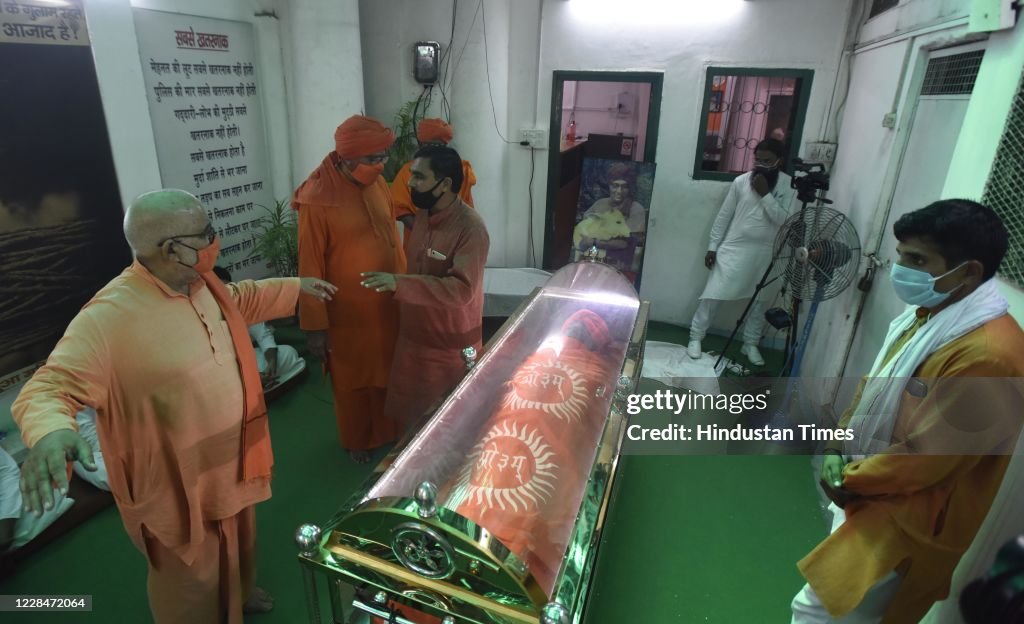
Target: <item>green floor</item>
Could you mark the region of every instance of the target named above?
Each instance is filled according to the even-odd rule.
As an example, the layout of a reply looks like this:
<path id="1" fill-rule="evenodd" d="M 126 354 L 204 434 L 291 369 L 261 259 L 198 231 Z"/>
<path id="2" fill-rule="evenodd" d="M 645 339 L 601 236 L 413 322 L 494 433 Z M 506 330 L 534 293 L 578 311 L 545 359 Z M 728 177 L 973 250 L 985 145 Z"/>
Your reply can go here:
<path id="1" fill-rule="evenodd" d="M 794 564 L 826 534 L 808 456 L 701 456 L 624 456 L 616 494 L 604 533 L 588 611 L 588 624 L 683 622 L 788 622 L 788 603 L 803 582 Z M 304 597 L 292 537 L 298 524 L 325 521 L 367 474 L 369 469 L 351 463 L 338 446 L 329 393 L 315 370 L 302 385 L 270 405 L 271 424 L 276 461 L 273 499 L 257 508 L 259 539 L 259 582 L 276 596 L 275 612 L 247 619 L 255 624 L 290 624 L 305 621 Z M 0 594 L 92 594 L 92 614 L 2 614 L 3 622 L 119 622 L 142 623 L 150 621 L 146 598 L 144 559 L 130 543 L 113 507 L 84 523 L 58 543 L 50 544 L 0 586 Z M 649 339 L 685 344 L 686 330 L 652 322 Z M 722 340 L 711 336 L 704 342 L 706 351 L 721 347 Z M 777 368 L 778 354 L 765 353 L 770 368 Z"/>

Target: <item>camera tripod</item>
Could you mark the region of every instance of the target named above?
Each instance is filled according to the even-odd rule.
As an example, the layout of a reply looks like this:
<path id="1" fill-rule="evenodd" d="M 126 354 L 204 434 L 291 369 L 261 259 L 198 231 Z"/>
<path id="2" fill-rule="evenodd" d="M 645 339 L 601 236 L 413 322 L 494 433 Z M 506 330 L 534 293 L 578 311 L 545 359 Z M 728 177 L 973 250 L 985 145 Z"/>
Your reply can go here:
<path id="1" fill-rule="evenodd" d="M 787 232 L 785 237 L 774 251 L 772 258 L 756 286 L 753 294 L 747 303 L 742 314 L 738 319 L 714 365 L 716 372 L 722 362 L 728 349 L 734 341 L 737 334 L 749 315 L 751 309 L 762 291 L 780 277 L 770 277 L 784 245 L 796 246 L 791 240 L 792 236 Z M 798 189 L 798 197 L 801 203 L 799 224 L 804 224 L 803 216 L 806 212 L 809 203 L 819 201 L 826 204 L 832 204 L 831 200 L 817 197 L 815 187 L 807 188 L 799 186 L 798 179 L 794 178 L 792 185 Z M 782 374 L 789 363 L 789 355 L 795 347 L 795 332 L 801 299 L 794 297 L 792 311 L 787 328 L 787 333 L 785 350 L 786 356 Z"/>

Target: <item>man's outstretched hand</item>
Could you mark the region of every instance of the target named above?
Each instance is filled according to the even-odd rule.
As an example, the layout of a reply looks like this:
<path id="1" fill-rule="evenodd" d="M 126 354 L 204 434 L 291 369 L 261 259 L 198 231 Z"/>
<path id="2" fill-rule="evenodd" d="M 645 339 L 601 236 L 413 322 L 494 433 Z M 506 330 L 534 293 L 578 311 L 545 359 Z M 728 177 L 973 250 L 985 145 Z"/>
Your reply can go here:
<path id="1" fill-rule="evenodd" d="M 68 484 L 67 462 L 78 460 L 89 471 L 97 471 L 92 449 L 86 440 L 78 433 L 71 429 L 63 429 L 47 434 L 33 446 L 23 464 L 20 485 L 25 511 L 40 516 L 44 511 L 52 508 L 55 504 L 54 487 L 58 490 L 61 496 L 67 494 Z"/>
<path id="2" fill-rule="evenodd" d="M 331 301 L 338 288 L 332 284 L 318 278 L 304 277 L 300 279 L 300 287 L 303 294 L 311 296 L 322 301 Z"/>

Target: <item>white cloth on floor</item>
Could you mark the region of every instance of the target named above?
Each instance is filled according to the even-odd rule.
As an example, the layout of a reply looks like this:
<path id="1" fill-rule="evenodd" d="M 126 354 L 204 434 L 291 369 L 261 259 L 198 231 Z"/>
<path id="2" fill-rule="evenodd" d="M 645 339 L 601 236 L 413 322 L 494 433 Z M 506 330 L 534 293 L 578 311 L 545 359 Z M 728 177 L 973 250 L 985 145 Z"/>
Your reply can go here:
<path id="1" fill-rule="evenodd" d="M 669 386 L 691 390 L 698 393 L 716 396 L 721 394 L 718 378 L 714 368 L 715 357 L 705 354 L 696 360 L 689 357 L 685 346 L 655 341 L 646 341 L 644 349 L 644 358 L 642 377 L 656 380 Z"/>

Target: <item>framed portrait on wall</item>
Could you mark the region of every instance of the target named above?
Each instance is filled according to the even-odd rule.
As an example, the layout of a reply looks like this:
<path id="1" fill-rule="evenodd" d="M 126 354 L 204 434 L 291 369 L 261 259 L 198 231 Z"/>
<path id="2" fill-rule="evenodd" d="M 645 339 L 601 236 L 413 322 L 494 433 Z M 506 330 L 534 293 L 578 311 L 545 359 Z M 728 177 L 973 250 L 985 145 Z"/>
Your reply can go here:
<path id="1" fill-rule="evenodd" d="M 639 290 L 656 164 L 652 163 L 592 158 L 584 158 L 582 177 L 573 236 L 573 261 L 581 259 L 588 250 L 596 247 L 598 258 L 620 270 Z"/>

